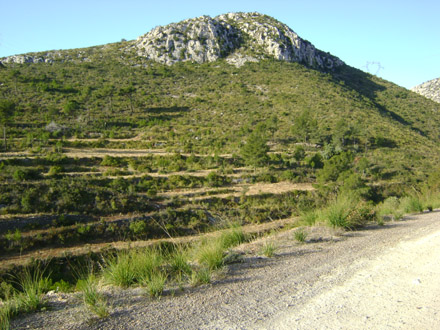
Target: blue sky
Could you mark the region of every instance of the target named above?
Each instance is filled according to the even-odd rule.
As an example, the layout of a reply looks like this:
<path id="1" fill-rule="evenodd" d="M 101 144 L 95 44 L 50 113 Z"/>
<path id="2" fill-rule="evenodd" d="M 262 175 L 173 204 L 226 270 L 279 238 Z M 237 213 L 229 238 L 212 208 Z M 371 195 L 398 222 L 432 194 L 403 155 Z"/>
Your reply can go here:
<path id="1" fill-rule="evenodd" d="M 245 11 L 257 11 L 271 16 L 286 24 L 303 38 L 311 42 L 318 48 L 337 56 L 350 65 L 369 72 L 408 88 L 429 80 L 440 77 L 440 25 L 438 24 L 440 11 L 440 1 L 436 0 L 399 1 L 375 0 L 364 1 L 280 0 L 234 0 L 205 1 L 182 0 L 178 1 L 122 0 L 77 0 L 73 1 L 57 0 L 33 0 L 9 1 L 3 0 L 0 9 L 0 57 L 29 52 L 59 49 L 79 48 L 119 41 L 123 38 L 131 40 L 147 32 L 156 26 L 204 15 L 214 16 L 228 12 Z"/>

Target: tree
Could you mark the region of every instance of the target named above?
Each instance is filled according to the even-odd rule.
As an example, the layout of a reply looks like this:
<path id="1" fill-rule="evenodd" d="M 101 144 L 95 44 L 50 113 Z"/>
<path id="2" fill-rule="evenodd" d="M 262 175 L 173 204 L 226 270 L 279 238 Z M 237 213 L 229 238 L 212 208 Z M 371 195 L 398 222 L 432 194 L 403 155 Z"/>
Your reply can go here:
<path id="1" fill-rule="evenodd" d="M 305 142 L 307 142 L 310 137 L 311 133 L 317 129 L 318 125 L 316 119 L 310 114 L 309 110 L 305 109 L 300 114 L 295 120 L 291 130 L 292 134 L 298 136 Z"/>
<path id="2" fill-rule="evenodd" d="M 265 165 L 268 161 L 268 157 L 267 152 L 269 151 L 269 147 L 267 145 L 267 139 L 265 135 L 258 131 L 253 131 L 248 137 L 246 143 L 242 146 L 241 151 L 241 155 L 247 165 L 256 167 Z"/>
<path id="3" fill-rule="evenodd" d="M 7 100 L 0 100 L 0 123 L 2 124 L 3 128 L 4 148 L 5 152 L 7 149 L 6 132 L 6 128 L 12 117 L 14 113 L 15 109 L 16 106 L 14 102 Z"/>
<path id="4" fill-rule="evenodd" d="M 131 114 L 133 114 L 134 109 L 133 106 L 133 94 L 136 90 L 136 89 L 133 85 L 129 85 L 129 86 L 121 88 L 119 92 L 121 96 L 128 96 L 130 103 Z"/>
<path id="5" fill-rule="evenodd" d="M 15 69 L 9 73 L 10 78 L 14 81 L 14 86 L 15 94 L 18 94 L 17 83 L 18 79 L 20 76 L 20 71 Z"/>
<path id="6" fill-rule="evenodd" d="M 110 84 L 106 85 L 105 85 L 103 89 L 101 91 L 101 96 L 104 97 L 108 98 L 110 111 L 112 114 L 113 110 L 113 102 L 112 102 L 114 94 L 116 93 L 116 89 L 114 85 Z"/>

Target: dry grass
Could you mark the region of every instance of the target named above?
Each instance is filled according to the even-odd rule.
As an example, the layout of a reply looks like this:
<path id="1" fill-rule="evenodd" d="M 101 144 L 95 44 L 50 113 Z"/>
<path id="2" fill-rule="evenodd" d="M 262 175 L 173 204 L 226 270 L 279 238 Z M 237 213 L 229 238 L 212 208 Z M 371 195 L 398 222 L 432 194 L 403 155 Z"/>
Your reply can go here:
<path id="1" fill-rule="evenodd" d="M 258 183 L 250 185 L 251 184 L 241 184 L 233 186 L 229 186 L 226 188 L 236 191 L 232 193 L 218 194 L 214 196 L 218 198 L 239 197 L 243 195 L 248 196 L 253 196 L 263 194 L 282 194 L 296 190 L 301 191 L 310 191 L 314 190 L 312 184 L 308 183 L 292 183 L 288 181 L 282 181 L 284 182 L 272 183 Z M 219 188 L 198 188 L 196 189 L 186 189 L 178 191 L 179 190 L 157 194 L 161 196 L 167 197 L 180 196 L 178 197 L 195 195 L 204 193 L 215 192 Z M 191 198 L 189 200 L 200 200 L 212 198 L 212 196 L 200 196 Z"/>

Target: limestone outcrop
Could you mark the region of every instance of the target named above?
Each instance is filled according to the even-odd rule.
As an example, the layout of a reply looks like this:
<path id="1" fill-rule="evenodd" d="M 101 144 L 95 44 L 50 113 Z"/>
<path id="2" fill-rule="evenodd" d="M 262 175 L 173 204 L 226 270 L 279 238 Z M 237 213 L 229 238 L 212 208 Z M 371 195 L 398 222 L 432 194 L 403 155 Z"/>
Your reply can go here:
<path id="1" fill-rule="evenodd" d="M 426 82 L 412 88 L 411 90 L 432 100 L 436 102 L 440 103 L 440 78 L 438 78 Z"/>
<path id="2" fill-rule="evenodd" d="M 254 61 L 266 57 L 293 62 L 299 62 L 311 67 L 330 69 L 344 64 L 341 60 L 329 54 L 316 49 L 311 43 L 302 39 L 286 25 L 268 16 L 257 13 L 229 13 L 212 18 L 207 16 L 186 20 L 164 26 L 157 27 L 137 39 L 132 46 L 136 49 L 138 55 L 168 65 L 183 61 L 191 61 L 199 63 L 216 61 L 221 58 L 226 58 L 229 63 L 240 66 L 247 60 Z"/>
<path id="3" fill-rule="evenodd" d="M 317 49 L 309 42 L 302 39 L 286 25 L 269 16 L 256 13 L 228 13 L 214 18 L 203 16 L 155 28 L 135 40 L 121 44 L 119 48 L 114 48 L 120 61 L 128 65 L 133 58 L 129 59 L 125 55 L 130 56 L 134 55 L 168 65 L 186 61 L 198 63 L 213 62 L 223 58 L 230 64 L 239 67 L 248 62 L 256 62 L 267 57 L 285 61 L 302 63 L 309 67 L 326 70 L 330 70 L 344 64 L 340 59 Z M 41 63 L 66 62 L 82 62 L 93 61 L 87 54 L 100 58 L 99 52 L 106 52 L 106 46 L 86 50 L 82 49 L 67 51 L 54 51 L 11 56 L 0 59 L 0 63 L 7 64 Z"/>

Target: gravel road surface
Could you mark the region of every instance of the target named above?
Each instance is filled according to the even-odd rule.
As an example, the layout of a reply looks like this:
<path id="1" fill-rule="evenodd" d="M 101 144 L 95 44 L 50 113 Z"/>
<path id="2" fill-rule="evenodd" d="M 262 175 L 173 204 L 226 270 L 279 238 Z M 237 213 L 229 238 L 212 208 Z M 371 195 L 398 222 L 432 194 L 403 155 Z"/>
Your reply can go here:
<path id="1" fill-rule="evenodd" d="M 390 222 L 383 226 L 371 226 L 359 231 L 348 232 L 336 231 L 323 227 L 310 228 L 307 244 L 300 244 L 294 240 L 292 231 L 285 231 L 271 238 L 277 246 L 276 256 L 272 258 L 259 257 L 257 253 L 262 242 L 258 241 L 241 248 L 248 251 L 242 263 L 233 264 L 210 285 L 170 292 L 160 299 L 150 299 L 141 288 L 126 290 L 106 288 L 105 292 L 111 305 L 111 316 L 103 320 L 94 319 L 82 306 L 78 295 L 55 294 L 48 296 L 50 310 L 27 315 L 13 321 L 13 329 L 212 329 L 440 329 L 440 212 L 433 212 L 410 216 L 401 221 Z"/>

